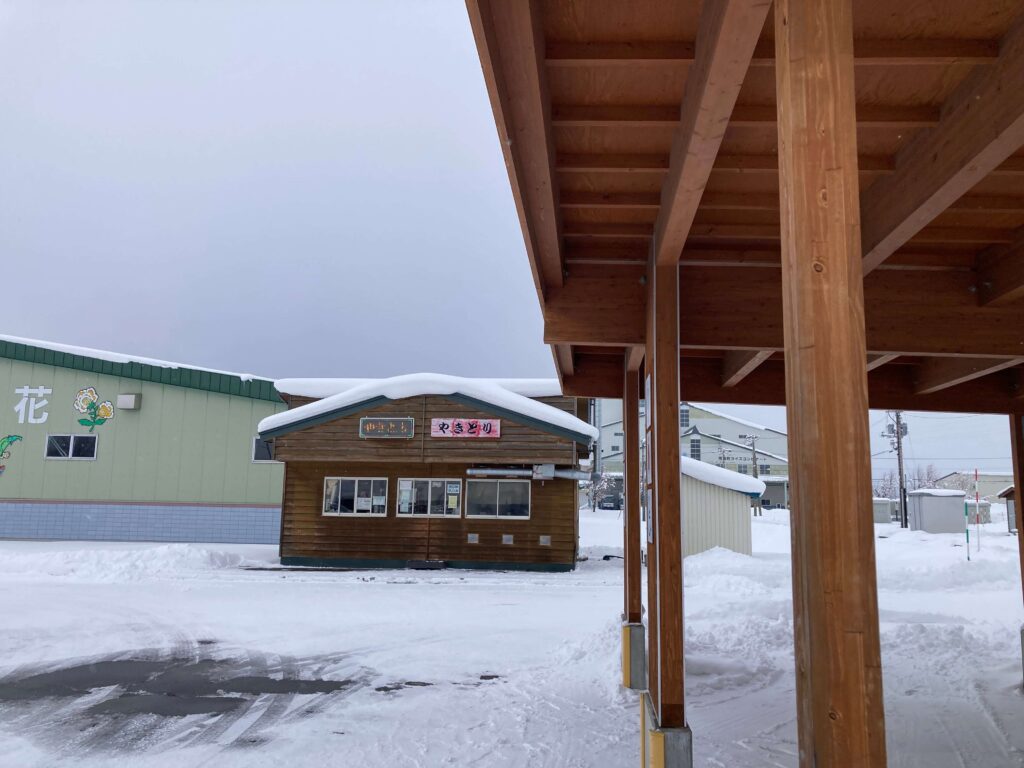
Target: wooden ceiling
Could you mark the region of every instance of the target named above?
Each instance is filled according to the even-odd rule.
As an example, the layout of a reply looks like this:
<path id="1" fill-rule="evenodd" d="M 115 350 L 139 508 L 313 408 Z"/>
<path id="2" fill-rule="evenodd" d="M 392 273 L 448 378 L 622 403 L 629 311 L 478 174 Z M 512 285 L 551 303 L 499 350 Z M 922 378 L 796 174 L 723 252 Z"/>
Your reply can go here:
<path id="1" fill-rule="evenodd" d="M 620 396 L 624 361 L 639 362 L 644 341 L 645 275 L 650 261 L 680 264 L 682 393 L 686 399 L 777 404 L 784 403 L 778 166 L 772 9 L 766 0 L 468 0 L 468 7 L 545 319 L 545 334 L 567 393 L 592 396 Z M 1024 407 L 1018 364 L 1024 363 L 1024 15 L 1020 0 L 853 0 L 855 76 L 866 325 L 871 406 L 1006 413 Z"/>

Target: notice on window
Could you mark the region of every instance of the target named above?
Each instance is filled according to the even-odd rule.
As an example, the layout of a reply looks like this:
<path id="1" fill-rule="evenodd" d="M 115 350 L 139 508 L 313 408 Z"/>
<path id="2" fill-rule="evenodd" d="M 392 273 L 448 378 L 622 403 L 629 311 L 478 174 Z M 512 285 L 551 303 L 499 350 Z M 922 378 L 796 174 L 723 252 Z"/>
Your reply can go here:
<path id="1" fill-rule="evenodd" d="M 411 503 L 411 490 L 412 486 L 411 481 L 404 480 L 400 482 L 399 495 L 399 511 L 402 513 L 407 513 L 410 511 Z"/>
<path id="2" fill-rule="evenodd" d="M 370 511 L 372 499 L 369 497 L 360 497 L 356 499 L 356 511 Z"/>
<path id="3" fill-rule="evenodd" d="M 447 494 L 453 494 L 458 495 L 461 490 L 461 484 L 457 482 L 452 483 L 447 483 Z"/>
<path id="4" fill-rule="evenodd" d="M 501 423 L 500 419 L 435 418 L 431 420 L 431 438 L 478 439 L 496 439 L 500 438 Z"/>
<path id="5" fill-rule="evenodd" d="M 458 508 L 458 495 L 448 495 L 447 500 L 447 508 L 453 510 Z"/>
<path id="6" fill-rule="evenodd" d="M 372 496 L 373 502 L 373 506 L 383 506 L 387 503 L 384 496 Z"/>

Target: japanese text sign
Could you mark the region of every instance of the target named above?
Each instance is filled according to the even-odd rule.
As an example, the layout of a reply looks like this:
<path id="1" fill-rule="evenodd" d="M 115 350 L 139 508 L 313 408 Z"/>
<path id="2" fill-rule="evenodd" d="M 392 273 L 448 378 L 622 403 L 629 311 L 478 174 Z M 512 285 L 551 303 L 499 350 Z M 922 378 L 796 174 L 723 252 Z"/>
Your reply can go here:
<path id="1" fill-rule="evenodd" d="M 483 439 L 500 439 L 501 423 L 499 419 L 442 418 L 441 418 L 433 418 L 431 422 L 431 438 Z"/>

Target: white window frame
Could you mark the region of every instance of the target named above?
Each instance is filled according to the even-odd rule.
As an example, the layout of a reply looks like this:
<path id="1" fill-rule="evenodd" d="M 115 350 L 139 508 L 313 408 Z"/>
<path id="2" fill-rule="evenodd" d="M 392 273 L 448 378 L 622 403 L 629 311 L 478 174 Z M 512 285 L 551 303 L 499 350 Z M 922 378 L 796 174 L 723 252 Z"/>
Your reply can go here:
<path id="1" fill-rule="evenodd" d="M 44 445 L 44 459 L 48 461 L 95 461 L 98 457 L 99 436 L 95 434 L 48 433 Z M 70 439 L 69 448 L 69 455 L 65 457 L 55 456 L 49 456 L 47 453 L 48 444 L 51 437 L 67 437 Z M 76 457 L 72 455 L 74 451 L 74 442 L 77 437 L 93 438 L 95 441 L 95 451 L 93 456 L 89 457 Z"/>
<path id="2" fill-rule="evenodd" d="M 689 444 L 689 454 L 690 458 L 694 458 L 701 461 L 702 449 L 700 438 L 691 437 Z M 695 458 L 693 454 L 694 443 L 697 442 L 697 452 L 698 454 Z"/>
<path id="3" fill-rule="evenodd" d="M 264 460 L 255 458 L 256 441 L 260 439 L 258 435 L 254 435 L 251 447 L 251 463 L 256 464 L 280 464 L 281 462 L 275 459 Z"/>
<path id="4" fill-rule="evenodd" d="M 462 478 L 452 477 L 443 478 L 435 477 L 430 478 L 422 477 L 411 478 L 403 477 L 398 479 L 398 489 L 396 495 L 395 509 L 397 517 L 412 518 L 462 519 L 463 507 L 465 495 Z M 457 514 L 435 514 L 430 512 L 431 504 L 430 494 L 428 489 L 427 511 L 426 515 L 400 511 L 401 495 L 401 485 L 402 481 L 416 482 L 416 481 L 452 483 L 458 482 L 459 486 L 459 505 Z M 445 488 L 445 496 L 447 496 L 447 488 Z"/>
<path id="5" fill-rule="evenodd" d="M 321 516 L 343 518 L 358 517 L 379 518 L 388 518 L 386 499 L 388 494 L 388 477 L 324 476 L 321 504 Z M 358 481 L 371 481 L 371 510 L 372 508 L 372 481 L 383 481 L 385 485 L 385 500 L 382 513 L 368 512 L 329 512 L 325 511 L 326 487 L 328 480 L 344 481 L 349 480 L 356 482 L 356 494 L 358 490 Z M 355 499 L 359 497 L 354 495 L 353 501 L 355 505 Z"/>
<path id="6" fill-rule="evenodd" d="M 497 520 L 516 521 L 525 521 L 531 519 L 532 515 L 532 481 L 524 478 L 468 478 L 466 484 L 465 503 L 465 519 Z M 502 516 L 498 508 L 495 515 L 473 515 L 469 514 L 468 500 L 469 490 L 469 484 L 478 482 L 499 484 L 503 482 L 508 483 L 526 483 L 528 492 L 527 504 L 529 513 L 525 516 Z"/>

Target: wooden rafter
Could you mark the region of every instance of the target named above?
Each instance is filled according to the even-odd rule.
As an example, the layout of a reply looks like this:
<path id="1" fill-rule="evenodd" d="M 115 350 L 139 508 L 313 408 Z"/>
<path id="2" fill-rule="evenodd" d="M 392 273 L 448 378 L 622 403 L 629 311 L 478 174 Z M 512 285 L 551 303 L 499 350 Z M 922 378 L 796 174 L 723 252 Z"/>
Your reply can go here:
<path id="1" fill-rule="evenodd" d="M 725 353 L 722 365 L 722 386 L 726 388 L 734 387 L 755 370 L 760 365 L 772 356 L 773 350 L 756 350 L 746 351 L 732 350 Z"/>
<path id="2" fill-rule="evenodd" d="M 701 10 L 694 66 L 688 75 L 670 157 L 669 173 L 661 192 L 661 206 L 655 226 L 654 257 L 657 264 L 674 264 L 678 261 L 731 116 L 735 119 L 734 106 L 771 4 L 769 0 L 707 0 Z"/>
<path id="3" fill-rule="evenodd" d="M 867 371 L 870 372 L 898 358 L 900 356 L 896 354 L 874 354 L 868 356 L 867 367 Z"/>
<path id="4" fill-rule="evenodd" d="M 915 375 L 915 389 L 918 394 L 929 394 L 1004 370 L 1014 367 L 1024 362 L 1024 358 L 999 359 L 995 358 L 929 358 L 918 366 Z"/>
<path id="5" fill-rule="evenodd" d="M 549 117 L 549 101 L 543 60 L 544 44 L 540 20 L 534 3 L 487 0 L 466 0 L 471 23 L 483 66 L 503 152 L 542 303 L 546 289 L 563 283 L 559 213 L 556 187 L 554 183 L 554 150 Z"/>
<path id="6" fill-rule="evenodd" d="M 935 129 L 922 133 L 897 154 L 895 173 L 876 182 L 861 194 L 863 264 L 865 273 L 874 269 L 961 196 L 1024 145 L 1024 19 L 1022 15 L 1003 39 L 999 59 L 993 64 L 978 68 L 956 89 L 943 106 L 941 121 Z"/>
<path id="7" fill-rule="evenodd" d="M 995 40 L 927 39 L 911 40 L 861 39 L 854 42 L 856 66 L 881 66 L 946 65 L 956 63 L 986 63 L 998 58 L 1000 44 Z M 647 63 L 689 64 L 695 60 L 696 46 L 694 42 L 655 41 L 651 42 L 576 42 L 552 41 L 547 44 L 546 63 L 553 67 L 632 65 Z M 771 43 L 757 45 L 750 66 L 774 66 L 774 52 Z"/>

